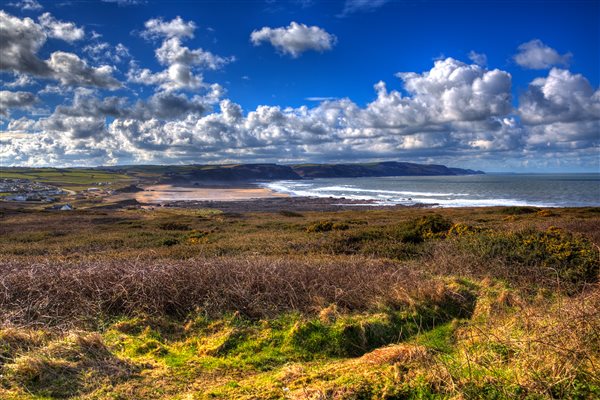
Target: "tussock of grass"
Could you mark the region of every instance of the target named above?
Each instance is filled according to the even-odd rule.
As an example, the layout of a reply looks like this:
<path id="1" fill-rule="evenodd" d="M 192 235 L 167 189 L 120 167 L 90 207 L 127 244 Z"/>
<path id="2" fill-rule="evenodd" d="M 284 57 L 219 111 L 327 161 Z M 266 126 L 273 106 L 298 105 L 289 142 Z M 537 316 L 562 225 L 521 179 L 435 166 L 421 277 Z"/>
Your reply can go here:
<path id="1" fill-rule="evenodd" d="M 28 392 L 41 396 L 48 396 L 54 398 L 64 398 L 94 390 L 99 383 L 112 384 L 130 378 L 137 372 L 138 368 L 132 364 L 115 357 L 104 344 L 101 336 L 94 333 L 89 334 L 72 334 L 64 338 L 50 342 L 46 347 L 24 354 L 3 367 L 7 379 L 25 388 Z"/>

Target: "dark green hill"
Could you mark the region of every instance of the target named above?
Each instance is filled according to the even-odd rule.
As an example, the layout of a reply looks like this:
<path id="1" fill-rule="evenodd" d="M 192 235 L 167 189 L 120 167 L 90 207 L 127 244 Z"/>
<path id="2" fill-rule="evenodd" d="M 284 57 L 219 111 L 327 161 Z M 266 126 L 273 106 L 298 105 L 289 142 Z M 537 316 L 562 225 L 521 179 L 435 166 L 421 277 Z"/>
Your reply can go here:
<path id="1" fill-rule="evenodd" d="M 292 168 L 297 174 L 304 178 L 327 178 L 338 177 L 342 178 L 357 177 L 409 176 L 430 176 L 453 175 L 462 175 L 483 174 L 483 172 L 466 169 L 455 168 L 451 168 L 441 165 L 435 165 L 419 164 L 403 162 L 384 162 L 357 164 L 307 164 L 293 165 Z"/>
<path id="2" fill-rule="evenodd" d="M 105 170 L 131 175 L 141 178 L 156 179 L 165 182 L 217 181 L 221 182 L 275 180 L 292 180 L 318 178 L 380 177 L 389 176 L 430 176 L 483 174 L 483 172 L 466 169 L 452 168 L 441 165 L 431 165 L 392 161 L 385 162 L 346 164 L 309 164 L 283 165 L 267 163 L 261 164 L 194 165 L 171 166 L 147 165 L 104 167 L 99 167 Z"/>

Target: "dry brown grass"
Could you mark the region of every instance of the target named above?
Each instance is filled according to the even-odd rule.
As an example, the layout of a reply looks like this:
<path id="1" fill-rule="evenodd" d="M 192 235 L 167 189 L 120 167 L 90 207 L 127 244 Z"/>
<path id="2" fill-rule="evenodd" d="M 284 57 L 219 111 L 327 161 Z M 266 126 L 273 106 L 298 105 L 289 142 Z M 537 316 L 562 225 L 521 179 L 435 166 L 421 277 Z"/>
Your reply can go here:
<path id="1" fill-rule="evenodd" d="M 422 272 L 390 262 L 356 257 L 307 259 L 252 257 L 248 258 L 225 258 L 195 259 L 184 261 L 161 260 L 64 262 L 29 263 L 20 258 L 13 261 L 5 260 L 0 264 L 0 316 L 5 323 L 78 326 L 92 321 L 97 322 L 113 316 L 144 314 L 165 316 L 184 317 L 192 311 L 204 312 L 210 315 L 219 315 L 226 312 L 237 312 L 250 317 L 266 317 L 289 311 L 315 313 L 331 304 L 344 311 L 360 311 L 383 306 L 397 307 L 424 300 L 441 303 L 448 301 L 451 297 L 441 280 L 429 278 Z"/>
<path id="2" fill-rule="evenodd" d="M 422 362 L 431 360 L 432 356 L 431 352 L 426 347 L 413 344 L 401 343 L 403 344 L 398 344 L 379 348 L 362 356 L 359 361 L 369 364 L 391 364 L 398 363 L 407 364 L 413 362 Z"/>
<path id="3" fill-rule="evenodd" d="M 456 351 L 451 357 L 440 358 L 420 373 L 430 386 L 441 392 L 458 394 L 473 393 L 481 394 L 484 388 L 502 398 L 524 397 L 531 394 L 535 398 L 591 398 L 589 394 L 600 389 L 600 285 L 590 287 L 578 296 L 560 299 L 556 302 L 541 301 L 536 304 L 499 305 L 492 307 L 483 305 L 475 310 L 472 322 L 455 331 Z M 504 296 L 502 291 L 488 299 L 494 302 L 503 302 Z"/>
<path id="4" fill-rule="evenodd" d="M 101 383 L 109 385 L 131 378 L 140 370 L 137 366 L 127 361 L 115 357 L 105 345 L 100 335 L 96 333 L 82 333 L 72 332 L 66 336 L 51 342 L 44 347 L 35 352 L 25 354 L 14 359 L 11 363 L 4 366 L 4 371 L 8 378 L 26 388 L 29 393 L 56 398 L 69 398 L 78 394 L 94 390 Z"/>

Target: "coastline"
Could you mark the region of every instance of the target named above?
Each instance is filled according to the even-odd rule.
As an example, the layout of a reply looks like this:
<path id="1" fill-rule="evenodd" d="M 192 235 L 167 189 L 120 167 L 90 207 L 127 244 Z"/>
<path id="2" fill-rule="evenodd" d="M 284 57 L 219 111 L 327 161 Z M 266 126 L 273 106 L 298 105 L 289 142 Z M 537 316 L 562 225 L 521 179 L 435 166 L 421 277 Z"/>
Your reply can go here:
<path id="1" fill-rule="evenodd" d="M 221 202 L 236 201 L 244 201 L 271 198 L 289 197 L 289 195 L 282 193 L 278 193 L 274 190 L 250 184 L 232 184 L 214 183 L 207 185 L 184 185 L 165 184 L 148 186 L 142 191 L 133 194 L 133 198 L 140 203 L 147 204 L 162 204 L 175 201 L 217 201 Z"/>
<path id="2" fill-rule="evenodd" d="M 107 197 L 104 202 L 117 206 L 118 204 L 129 205 L 133 202 L 145 208 L 161 207 L 176 208 L 213 208 L 228 212 L 277 212 L 282 210 L 295 211 L 328 211 L 368 209 L 423 208 L 435 206 L 430 204 L 392 205 L 383 205 L 374 200 L 354 199 L 343 197 L 328 197 L 298 196 L 280 192 L 265 186 L 257 182 L 195 182 L 190 184 L 173 183 L 144 186 L 141 191 L 130 193 L 123 193 Z"/>

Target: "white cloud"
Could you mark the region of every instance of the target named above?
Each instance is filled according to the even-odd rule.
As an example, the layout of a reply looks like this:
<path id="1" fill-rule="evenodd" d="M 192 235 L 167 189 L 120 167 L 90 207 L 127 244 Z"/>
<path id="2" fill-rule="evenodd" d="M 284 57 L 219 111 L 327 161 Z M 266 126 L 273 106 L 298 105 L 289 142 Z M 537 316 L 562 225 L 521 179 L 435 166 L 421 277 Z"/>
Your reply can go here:
<path id="1" fill-rule="evenodd" d="M 161 64 L 166 65 L 181 64 L 190 66 L 195 65 L 214 70 L 219 69 L 228 63 L 234 60 L 232 57 L 226 58 L 218 56 L 208 51 L 201 49 L 190 50 L 188 47 L 182 46 L 179 38 L 173 37 L 162 42 L 161 47 L 157 49 L 155 53 L 157 59 Z"/>
<path id="2" fill-rule="evenodd" d="M 264 27 L 262 29 L 253 31 L 250 37 L 253 44 L 257 46 L 267 41 L 279 51 L 285 54 L 290 54 L 293 58 L 300 56 L 303 52 L 311 50 L 321 52 L 331 50 L 337 41 L 336 37 L 317 26 L 309 26 L 295 22 L 291 22 L 289 26 L 276 28 Z"/>
<path id="3" fill-rule="evenodd" d="M 562 146 L 568 144 L 573 147 L 587 147 L 600 144 L 600 89 L 594 89 L 586 78 L 579 74 L 573 74 L 566 70 L 553 68 L 546 78 L 538 78 L 532 81 L 527 90 L 520 99 L 518 112 L 523 123 L 529 127 L 531 135 L 528 141 L 531 145 L 549 147 Z"/>
<path id="4" fill-rule="evenodd" d="M 40 3 L 35 0 L 23 0 L 15 2 L 8 4 L 12 6 L 19 8 L 23 10 L 32 11 L 38 11 L 42 9 L 43 9 L 43 7 Z"/>
<path id="5" fill-rule="evenodd" d="M 76 26 L 74 23 L 56 20 L 50 13 L 47 12 L 38 17 L 39 23 L 49 37 L 71 42 L 77 41 L 83 39 L 85 35 L 84 29 Z"/>
<path id="6" fill-rule="evenodd" d="M 245 115 L 241 107 L 229 100 L 221 100 L 218 111 L 206 114 L 210 104 L 223 96 L 222 88 L 217 85 L 204 97 L 196 100 L 166 92 L 158 93 L 149 101 L 131 106 L 126 99 L 112 98 L 96 99 L 88 94 L 78 95 L 70 107 L 57 107 L 55 113 L 43 123 L 44 130 L 58 137 L 63 128 L 66 135 L 88 147 L 92 138 L 103 138 L 95 148 L 103 151 L 109 159 L 131 162 L 186 162 L 236 160 L 325 160 L 335 158 L 357 158 L 398 157 L 408 153 L 413 157 L 447 157 L 467 154 L 476 155 L 515 151 L 522 143 L 523 130 L 514 119 L 506 116 L 510 111 L 510 75 L 503 71 L 489 71 L 479 66 L 465 64 L 453 59 L 438 60 L 431 70 L 420 74 L 416 73 L 401 74 L 408 97 L 397 91 L 388 91 L 383 83 L 376 85 L 377 97 L 364 108 L 347 99 L 331 100 L 323 99 L 317 107 L 282 108 L 275 106 L 260 106 Z M 99 118 L 109 116 L 115 120 L 101 131 Z"/>
<path id="7" fill-rule="evenodd" d="M 52 53 L 48 61 L 48 65 L 53 72 L 53 77 L 57 79 L 64 85 L 96 86 L 101 88 L 114 89 L 121 87 L 120 82 L 113 77 L 114 68 L 108 65 L 104 65 L 99 67 L 89 67 L 86 62 L 74 54 L 60 51 L 57 51 Z"/>
<path id="8" fill-rule="evenodd" d="M 8 130 L 14 132 L 28 132 L 36 128 L 36 121 L 25 117 L 18 118 L 20 119 L 11 120 L 8 126 Z"/>
<path id="9" fill-rule="evenodd" d="M 521 98 L 518 110 L 513 110 L 511 98 L 511 77 L 508 72 L 447 58 L 436 61 L 429 71 L 398 73 L 404 90 L 388 90 L 383 81 L 375 85 L 376 97 L 369 103 L 362 107 L 348 99 L 319 98 L 319 103 L 313 107 L 297 107 L 259 106 L 245 113 L 240 105 L 224 97 L 221 85 L 200 83 L 203 94 L 191 96 L 167 90 L 157 92 L 145 100 L 133 101 L 126 97 L 101 97 L 98 90 L 77 88 L 72 103 L 58 106 L 50 116 L 33 121 L 32 117 L 11 121 L 2 137 L 2 157 L 6 164 L 70 164 L 218 162 L 249 162 L 344 161 L 410 157 L 414 161 L 444 163 L 476 167 L 483 164 L 507 167 L 505 163 L 540 159 L 546 154 L 572 156 L 577 149 L 589 160 L 599 145 L 598 131 L 600 95 L 582 76 L 554 68 L 547 77 L 534 80 Z M 166 39 L 157 50 L 157 59 L 168 67 L 165 71 L 140 77 L 159 85 L 182 83 L 181 78 L 164 78 L 171 66 L 186 63 L 208 65 L 198 52 L 183 47 L 179 40 Z"/>
<path id="10" fill-rule="evenodd" d="M 145 29 L 142 33 L 142 36 L 146 38 L 172 38 L 176 37 L 181 38 L 191 38 L 194 36 L 194 32 L 196 28 L 196 24 L 192 21 L 185 22 L 181 17 L 178 16 L 170 21 L 165 21 L 161 18 L 151 19 L 145 22 Z"/>
<path id="11" fill-rule="evenodd" d="M 2 39 L 0 42 L 0 70 L 4 70 L 41 76 L 48 76 L 51 72 L 46 63 L 37 57 L 37 53 L 46 41 L 46 34 L 40 25 L 36 24 L 32 19 L 27 17 L 22 19 L 13 16 L 1 10 L 0 11 L 0 36 Z"/>
<path id="12" fill-rule="evenodd" d="M 336 97 L 318 96 L 314 96 L 310 97 L 306 97 L 305 100 L 310 101 L 316 102 L 329 101 L 335 100 L 337 99 Z"/>
<path id="13" fill-rule="evenodd" d="M 572 56 L 571 53 L 560 55 L 555 49 L 551 48 L 538 39 L 535 39 L 522 44 L 518 47 L 519 52 L 514 57 L 515 62 L 522 67 L 530 69 L 548 69 L 553 66 L 560 65 L 564 66 L 568 65 Z"/>
<path id="14" fill-rule="evenodd" d="M 337 16 L 343 17 L 353 13 L 362 12 L 370 12 L 375 10 L 381 7 L 385 4 L 389 2 L 389 0 L 346 0 L 342 12 Z"/>
<path id="15" fill-rule="evenodd" d="M 167 67 L 164 71 L 154 72 L 146 68 L 140 68 L 136 63 L 132 63 L 127 75 L 129 82 L 157 86 L 162 90 L 169 91 L 204 88 L 208 86 L 203 80 L 203 75 L 197 71 L 204 69 L 217 70 L 236 59 L 232 57 L 222 57 L 200 48 L 193 50 L 181 44 L 181 37 L 192 36 L 195 25 L 191 22 L 186 22 L 179 18 L 167 23 L 157 20 L 150 20 L 146 22 L 146 27 L 151 27 L 155 31 L 165 35 L 160 47 L 155 50 L 155 54 L 159 63 Z M 181 33 L 186 31 L 183 27 L 192 27 L 189 35 Z"/>
<path id="16" fill-rule="evenodd" d="M 556 122 L 568 122 L 600 119 L 600 89 L 594 90 L 589 81 L 580 74 L 573 74 L 566 70 L 553 68 L 546 78 L 538 78 L 532 81 L 527 90 L 520 98 L 519 113 L 523 122 L 531 125 L 546 124 Z"/>
<path id="17" fill-rule="evenodd" d="M 20 91 L 16 92 L 2 90 L 0 93 L 0 115 L 8 116 L 10 109 L 17 108 L 24 108 L 29 107 L 35 103 L 38 99 L 33 93 Z"/>
<path id="18" fill-rule="evenodd" d="M 468 55 L 469 59 L 476 64 L 481 66 L 483 67 L 487 66 L 487 55 L 482 53 L 478 53 L 474 51 L 470 51 Z"/>
<path id="19" fill-rule="evenodd" d="M 396 75 L 404 81 L 404 87 L 411 96 L 406 98 L 394 90 L 388 94 L 383 84 L 377 85 L 378 99 L 370 107 L 389 126 L 409 126 L 414 127 L 458 121 L 479 121 L 504 115 L 511 111 L 511 74 L 496 69 L 489 71 L 477 65 L 469 65 L 451 58 L 436 61 L 432 69 L 422 74 L 412 73 L 400 73 Z"/>
<path id="20" fill-rule="evenodd" d="M 96 62 L 109 62 L 118 63 L 122 62 L 126 59 L 131 57 L 128 48 L 121 43 L 114 46 L 106 42 L 98 42 L 90 44 L 83 47 L 82 51 L 88 55 L 92 59 Z"/>
<path id="21" fill-rule="evenodd" d="M 3 85 L 10 88 L 23 87 L 32 85 L 36 82 L 29 76 L 24 74 L 19 74 L 17 73 L 13 82 L 8 82 Z"/>
<path id="22" fill-rule="evenodd" d="M 49 59 L 45 61 L 39 58 L 37 54 L 46 41 L 48 35 L 62 36 L 63 39 L 76 39 L 79 34 L 76 27 L 75 29 L 60 27 L 56 30 L 48 28 L 55 20 L 50 16 L 46 18 L 47 13 L 41 17 L 40 22 L 50 24 L 45 27 L 28 18 L 21 19 L 10 15 L 0 10 L 0 35 L 2 39 L 0 46 L 0 71 L 9 71 L 15 73 L 59 80 L 63 85 L 74 85 L 95 86 L 111 89 L 120 88 L 120 84 L 112 75 L 114 68 L 107 65 L 96 67 L 89 66 L 75 54 L 61 51 L 56 51 L 51 54 Z M 58 24 L 69 24 L 58 22 Z"/>

